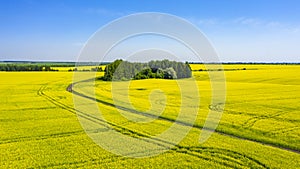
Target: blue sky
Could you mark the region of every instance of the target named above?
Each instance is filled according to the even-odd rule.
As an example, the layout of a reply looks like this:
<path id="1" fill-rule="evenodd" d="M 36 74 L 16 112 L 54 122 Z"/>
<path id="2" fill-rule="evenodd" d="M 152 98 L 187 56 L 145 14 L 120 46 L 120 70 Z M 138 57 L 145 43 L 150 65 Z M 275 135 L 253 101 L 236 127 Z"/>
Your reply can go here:
<path id="1" fill-rule="evenodd" d="M 300 1 L 294 0 L 250 0 L 246 1 L 234 0 L 203 1 L 199 0 L 190 1 L 186 0 L 147 0 L 149 1 L 135 0 L 126 1 L 116 0 L 107 1 L 101 0 L 84 0 L 80 1 L 70 0 L 2 0 L 0 7 L 0 60 L 44 60 L 75 61 L 83 45 L 95 31 L 111 21 L 120 17 L 138 12 L 160 12 L 172 14 L 186 19 L 196 25 L 207 37 L 212 43 L 218 52 L 220 60 L 226 62 L 231 61 L 260 62 L 300 62 Z"/>

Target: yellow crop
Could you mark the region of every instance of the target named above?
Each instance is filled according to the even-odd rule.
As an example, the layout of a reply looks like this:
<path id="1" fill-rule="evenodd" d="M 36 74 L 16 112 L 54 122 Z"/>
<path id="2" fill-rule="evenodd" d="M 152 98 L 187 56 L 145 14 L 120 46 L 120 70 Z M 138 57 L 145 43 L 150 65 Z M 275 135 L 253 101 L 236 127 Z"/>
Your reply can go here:
<path id="1" fill-rule="evenodd" d="M 300 111 L 299 103 L 300 95 L 300 65 L 223 65 L 226 78 L 227 97 L 224 111 L 216 132 L 203 144 L 199 144 L 199 137 L 211 105 L 211 85 L 208 73 L 204 65 L 198 65 L 192 64 L 193 74 L 199 90 L 200 104 L 196 121 L 187 136 L 171 150 L 157 156 L 146 158 L 128 158 L 112 154 L 94 143 L 84 131 L 78 119 L 73 100 L 73 94 L 65 89 L 72 83 L 74 72 L 0 72 L 0 168 L 145 168 L 299 168 L 300 164 Z M 180 95 L 180 88 L 174 80 L 150 79 L 143 80 L 116 82 L 120 85 L 128 85 L 128 99 L 123 91 L 114 90 L 112 83 L 96 80 L 94 84 L 87 81 L 81 81 L 73 85 L 73 90 L 83 95 L 77 96 L 84 101 L 89 97 L 96 98 L 97 105 L 104 117 L 117 132 L 135 138 L 153 137 L 167 130 L 175 121 L 179 113 L 182 99 L 190 99 L 185 95 Z M 82 80 L 92 78 L 94 74 L 90 72 L 76 72 L 81 74 Z M 127 112 L 132 109 L 152 115 L 147 117 Z M 184 112 L 186 116 L 183 122 L 189 123 L 188 112 Z M 121 111 L 113 104 L 121 105 L 125 108 Z M 120 101 L 126 99 L 130 100 L 131 105 Z M 137 119 L 143 119 L 144 123 L 136 123 Z M 99 72 L 96 76 L 101 76 L 104 72 Z M 70 68 L 59 68 L 64 71 Z M 192 79 L 181 79 L 186 82 Z M 124 142 L 122 146 L 128 145 Z M 192 104 L 193 100 L 189 100 Z"/>

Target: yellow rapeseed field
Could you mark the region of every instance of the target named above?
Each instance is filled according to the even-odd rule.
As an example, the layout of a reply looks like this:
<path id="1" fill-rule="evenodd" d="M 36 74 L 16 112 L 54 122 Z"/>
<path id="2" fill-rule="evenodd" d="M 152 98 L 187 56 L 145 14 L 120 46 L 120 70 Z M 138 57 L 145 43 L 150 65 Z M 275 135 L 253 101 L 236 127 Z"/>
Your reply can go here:
<path id="1" fill-rule="evenodd" d="M 192 64 L 193 77 L 198 88 L 199 102 L 198 115 L 194 124 L 190 124 L 189 111 L 183 112 L 184 115 L 179 124 L 189 125 L 193 127 L 184 139 L 170 150 L 156 156 L 143 158 L 130 158 L 116 155 L 99 146 L 86 134 L 79 121 L 77 115 L 88 116 L 79 112 L 74 105 L 77 98 L 97 105 L 103 116 L 110 124 L 115 131 L 134 138 L 151 138 L 167 130 L 171 127 L 177 118 L 184 100 L 188 101 L 191 105 L 198 104 L 198 101 L 191 100 L 188 96 L 196 94 L 187 92 L 183 96 L 177 83 L 193 81 L 193 79 L 170 80 L 154 79 L 114 82 L 118 86 L 112 86 L 112 82 L 97 80 L 93 83 L 85 79 L 93 78 L 94 73 L 88 72 L 77 72 L 82 79 L 73 85 L 73 94 L 65 89 L 73 82 L 74 72 L 0 72 L 0 155 L 0 168 L 162 168 L 299 168 L 300 164 L 300 103 L 300 65 L 249 65 L 241 64 L 223 65 L 226 78 L 226 102 L 221 120 L 216 130 L 206 142 L 199 144 L 199 137 L 210 109 L 216 108 L 211 103 L 211 85 L 209 74 L 204 65 L 198 65 Z M 122 91 L 115 87 L 128 85 L 128 96 Z M 97 77 L 102 76 L 104 72 L 96 73 Z M 129 100 L 131 105 L 127 104 L 124 100 Z M 125 142 L 119 146 L 128 146 Z M 60 68 L 65 71 L 70 68 Z M 190 110 L 188 107 L 182 110 Z"/>

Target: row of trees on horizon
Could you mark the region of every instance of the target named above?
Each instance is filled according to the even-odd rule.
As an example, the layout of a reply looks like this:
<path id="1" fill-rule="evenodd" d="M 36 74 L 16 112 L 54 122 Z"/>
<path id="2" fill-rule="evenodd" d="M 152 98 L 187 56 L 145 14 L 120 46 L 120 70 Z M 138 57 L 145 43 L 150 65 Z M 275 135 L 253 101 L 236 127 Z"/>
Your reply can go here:
<path id="1" fill-rule="evenodd" d="M 41 65 L 26 65 L 10 64 L 0 64 L 0 71 L 59 71 L 53 69 L 49 66 Z"/>

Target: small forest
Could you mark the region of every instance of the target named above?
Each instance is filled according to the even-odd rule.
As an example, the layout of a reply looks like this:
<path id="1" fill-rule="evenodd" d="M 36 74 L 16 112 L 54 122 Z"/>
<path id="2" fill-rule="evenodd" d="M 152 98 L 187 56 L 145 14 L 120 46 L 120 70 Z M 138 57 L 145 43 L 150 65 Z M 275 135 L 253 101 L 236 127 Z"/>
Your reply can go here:
<path id="1" fill-rule="evenodd" d="M 186 63 L 166 60 L 159 60 L 151 61 L 146 63 L 132 62 L 125 61 L 118 59 L 120 60 L 116 60 L 108 65 L 106 67 L 104 71 L 105 72 L 104 76 L 99 79 L 106 81 L 118 80 L 116 81 L 123 80 L 129 80 L 134 79 L 132 80 L 147 79 L 153 78 L 160 79 L 177 79 L 188 78 L 192 76 L 191 68 L 187 62 Z"/>

